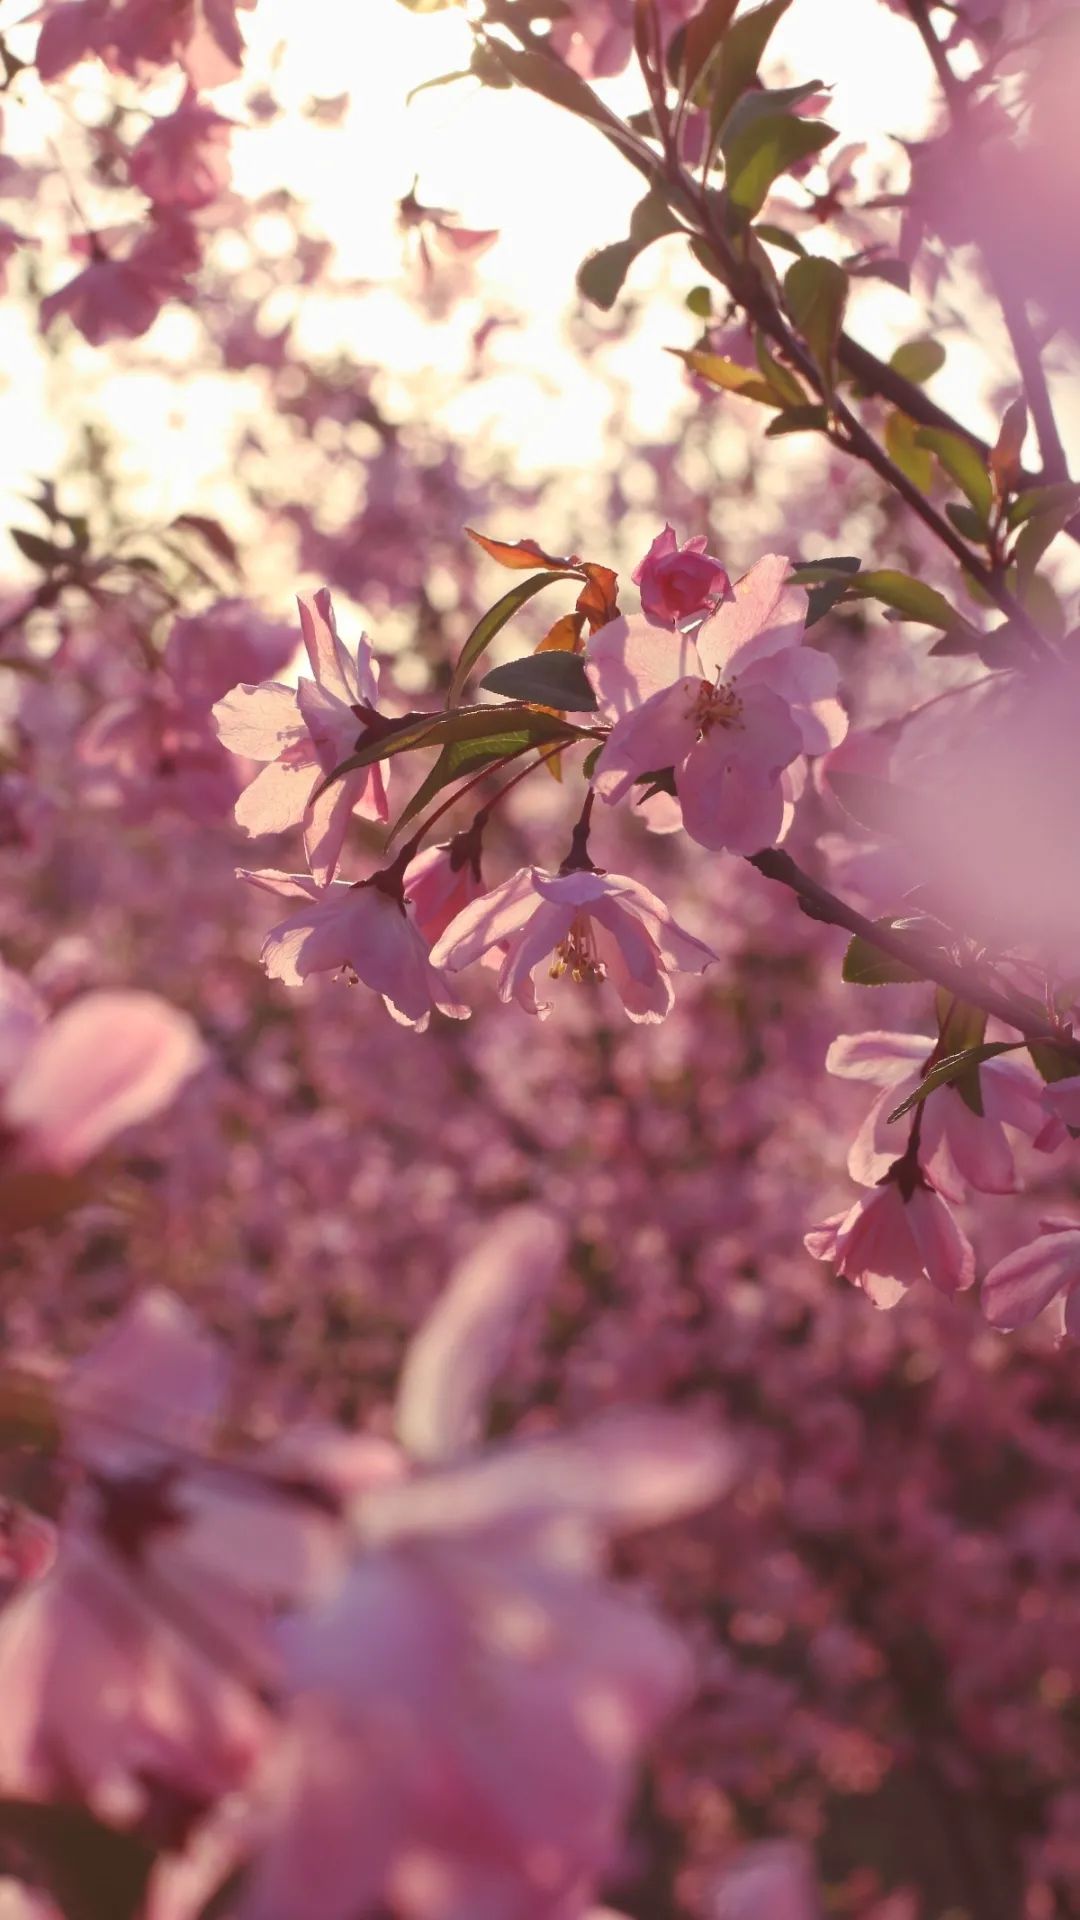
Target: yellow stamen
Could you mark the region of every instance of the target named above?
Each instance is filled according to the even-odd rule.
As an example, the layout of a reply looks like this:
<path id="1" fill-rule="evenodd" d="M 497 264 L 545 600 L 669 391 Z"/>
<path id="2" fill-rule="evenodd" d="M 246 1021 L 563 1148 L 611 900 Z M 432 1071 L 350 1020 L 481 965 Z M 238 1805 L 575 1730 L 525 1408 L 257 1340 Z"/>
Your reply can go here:
<path id="1" fill-rule="evenodd" d="M 560 979 L 568 970 L 575 984 L 598 984 L 606 978 L 605 969 L 598 956 L 592 924 L 587 914 L 581 912 L 575 916 L 567 936 L 554 951 L 549 971 L 549 978 Z"/>

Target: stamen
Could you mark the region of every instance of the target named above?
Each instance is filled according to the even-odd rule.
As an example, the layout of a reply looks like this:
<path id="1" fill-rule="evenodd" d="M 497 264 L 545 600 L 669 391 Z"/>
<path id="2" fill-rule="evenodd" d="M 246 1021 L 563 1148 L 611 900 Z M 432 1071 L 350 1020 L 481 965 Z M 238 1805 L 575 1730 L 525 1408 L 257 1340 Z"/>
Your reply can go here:
<path id="1" fill-rule="evenodd" d="M 715 685 L 703 680 L 698 683 L 690 712 L 703 738 L 716 726 L 742 729 L 743 703 L 732 685 L 721 682 Z"/>
<path id="2" fill-rule="evenodd" d="M 567 936 L 554 951 L 549 971 L 549 978 L 560 979 L 568 970 L 575 984 L 600 984 L 606 977 L 606 971 L 598 955 L 592 924 L 588 914 L 580 913 L 575 916 Z"/>

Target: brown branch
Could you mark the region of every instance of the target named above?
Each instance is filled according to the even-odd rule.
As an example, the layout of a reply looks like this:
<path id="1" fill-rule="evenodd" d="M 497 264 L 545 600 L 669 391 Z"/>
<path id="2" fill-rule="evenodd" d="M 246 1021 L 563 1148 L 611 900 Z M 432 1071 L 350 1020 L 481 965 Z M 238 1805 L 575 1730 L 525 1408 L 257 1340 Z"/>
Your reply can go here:
<path id="1" fill-rule="evenodd" d="M 906 931 L 896 931 L 871 920 L 848 905 L 807 874 L 782 849 L 770 848 L 747 858 L 749 864 L 766 877 L 792 890 L 808 916 L 858 937 L 878 951 L 941 986 L 966 1003 L 977 1007 L 1018 1031 L 1031 1043 L 1053 1045 L 1080 1067 L 1080 1047 L 1068 1031 L 1050 1026 L 1034 1002 L 987 981 L 978 970 L 950 959 L 944 952 Z"/>

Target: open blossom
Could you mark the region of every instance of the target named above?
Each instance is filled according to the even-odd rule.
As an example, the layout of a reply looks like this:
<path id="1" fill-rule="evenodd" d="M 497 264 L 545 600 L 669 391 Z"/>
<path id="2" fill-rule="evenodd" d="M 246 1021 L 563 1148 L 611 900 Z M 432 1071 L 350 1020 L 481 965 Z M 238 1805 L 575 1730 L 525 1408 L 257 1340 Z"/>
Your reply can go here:
<path id="1" fill-rule="evenodd" d="M 498 981 L 499 996 L 545 1018 L 551 1003 L 537 1002 L 533 974 L 544 961 L 553 980 L 568 974 L 579 985 L 611 982 L 632 1021 L 653 1023 L 665 1017 L 673 1002 L 670 971 L 702 972 L 717 955 L 677 925 L 663 902 L 631 877 L 578 870 L 554 875 L 527 867 L 467 907 L 445 931 L 431 952 L 434 964 L 458 972 L 497 946 L 506 951 Z"/>
<path id="2" fill-rule="evenodd" d="M 923 1277 L 947 1295 L 969 1288 L 974 1282 L 974 1252 L 953 1217 L 945 1200 L 928 1186 L 890 1178 L 861 1196 L 846 1214 L 838 1214 L 804 1236 L 808 1251 L 864 1290 L 877 1307 L 893 1307 L 912 1284 Z"/>
<path id="3" fill-rule="evenodd" d="M 386 821 L 388 806 L 382 769 L 377 765 L 348 774 L 314 797 L 324 778 L 353 751 L 364 730 L 364 709 L 373 710 L 378 696 L 378 671 L 365 638 L 352 658 L 338 635 L 329 591 L 324 589 L 298 598 L 303 639 L 315 679 L 302 679 L 295 689 L 278 682 L 238 686 L 214 707 L 214 716 L 222 742 L 235 754 L 269 763 L 239 798 L 236 821 L 250 835 L 282 832 L 303 822 L 305 850 L 313 877 L 322 884 L 333 878 L 352 814 Z"/>
<path id="4" fill-rule="evenodd" d="M 180 207 L 192 212 L 207 206 L 227 188 L 230 175 L 228 148 L 232 123 L 205 104 L 189 91 L 175 112 L 154 121 L 132 151 L 129 163 L 130 180 L 157 206 Z"/>
<path id="5" fill-rule="evenodd" d="M 84 1164 L 122 1130 L 162 1110 L 206 1057 L 192 1020 L 149 992 L 100 991 L 84 994 L 51 1019 L 27 983 L 5 969 L 0 971 L 0 1122 L 19 1163 L 68 1174 Z"/>
<path id="6" fill-rule="evenodd" d="M 641 1744 L 686 1691 L 692 1673 L 686 1650 L 672 1632 L 604 1577 L 600 1556 L 610 1539 L 705 1505 L 725 1488 L 735 1464 L 722 1438 L 695 1421 L 645 1414 L 610 1417 L 569 1436 L 478 1445 L 497 1360 L 522 1306 L 553 1277 L 563 1235 L 542 1212 L 526 1208 L 506 1217 L 456 1273 L 410 1350 L 398 1400 L 397 1433 L 423 1463 L 410 1476 L 360 1491 L 349 1507 L 356 1556 L 330 1595 L 280 1629 L 290 1709 L 288 1728 L 267 1782 L 270 1816 L 239 1910 L 244 1920 L 346 1920 L 385 1904 L 405 1920 L 449 1920 L 480 1913 L 538 1920 L 584 1912 L 592 1885 L 609 1864 Z"/>
<path id="7" fill-rule="evenodd" d="M 954 1084 L 937 1088 L 922 1101 L 917 1160 L 935 1189 L 952 1202 L 964 1199 L 969 1187 L 981 1192 L 1008 1193 L 1017 1189 L 1017 1175 L 1007 1126 L 1015 1129 L 1042 1146 L 1055 1146 L 1065 1132 L 1047 1111 L 1042 1085 L 1033 1071 L 1009 1056 L 986 1060 L 976 1070 L 982 1115 L 972 1110 Z M 902 1121 L 891 1125 L 887 1117 L 915 1091 L 933 1059 L 935 1042 L 923 1036 L 899 1033 L 867 1032 L 838 1038 L 829 1048 L 825 1066 L 835 1075 L 869 1083 L 884 1089 L 870 1110 L 849 1151 L 848 1168 L 852 1178 L 865 1186 L 877 1185 L 903 1147 Z"/>
<path id="8" fill-rule="evenodd" d="M 801 753 L 821 753 L 844 737 L 847 722 L 836 697 L 837 671 L 830 657 L 801 644 L 806 601 L 803 589 L 785 587 L 790 562 L 780 556 L 765 556 L 735 586 L 732 597 L 702 624 L 694 637 L 663 632 L 645 621 L 618 619 L 603 627 L 589 642 L 588 668 L 602 711 L 614 723 L 597 763 L 593 785 L 608 804 L 624 800 L 643 777 L 671 768 L 685 830 L 704 847 L 750 854 L 774 843 L 784 829 L 786 798 L 781 775 Z"/>
<path id="9" fill-rule="evenodd" d="M 633 572 L 632 579 L 639 587 L 643 612 L 649 620 L 660 626 L 679 627 L 701 619 L 712 612 L 730 592 L 729 576 L 721 563 L 708 553 L 706 536 L 697 536 L 680 546 L 671 525 L 665 525 L 663 532 L 657 536 L 644 559 Z"/>
<path id="10" fill-rule="evenodd" d="M 1074 1339 L 1080 1338 L 1080 1222 L 1067 1220 L 1045 1220 L 1039 1238 L 1004 1257 L 987 1272 L 981 1290 L 981 1307 L 989 1323 L 1006 1332 L 1027 1324 L 1054 1304 L 1062 1333 Z"/>
<path id="11" fill-rule="evenodd" d="M 322 887 L 311 877 L 268 870 L 242 873 L 240 877 L 266 890 L 305 903 L 287 919 L 269 930 L 260 955 L 270 977 L 297 987 L 313 972 L 343 972 L 377 992 L 394 1020 L 424 1032 L 434 1008 L 452 1018 L 468 1018 L 469 1008 L 457 1000 L 445 975 L 431 962 L 428 945 L 401 897 L 374 881 L 355 884 L 333 881 Z"/>
<path id="12" fill-rule="evenodd" d="M 83 1471 L 61 1517 L 57 1555 L 45 1576 L 25 1587 L 0 1615 L 0 1791 L 67 1800 L 75 1789 L 103 1816 L 124 1825 L 160 1804 L 164 1817 L 189 1823 L 200 1808 L 242 1783 L 273 1730 L 259 1695 L 280 1665 L 268 1628 L 273 1609 L 313 1600 L 332 1579 L 343 1533 L 331 1501 L 309 1496 L 292 1462 L 278 1472 L 200 1457 L 223 1410 L 227 1374 L 222 1351 L 167 1292 L 143 1294 L 58 1389 L 58 1411 L 66 1453 Z"/>

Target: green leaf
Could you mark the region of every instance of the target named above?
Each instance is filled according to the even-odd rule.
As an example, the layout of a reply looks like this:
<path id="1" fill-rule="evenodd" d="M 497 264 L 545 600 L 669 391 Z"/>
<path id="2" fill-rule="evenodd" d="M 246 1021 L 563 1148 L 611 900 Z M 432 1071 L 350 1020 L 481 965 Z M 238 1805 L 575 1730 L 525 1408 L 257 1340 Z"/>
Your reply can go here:
<path id="1" fill-rule="evenodd" d="M 0 1855 L 24 1856 L 68 1920 L 134 1920 L 141 1911 L 155 1854 L 145 1842 L 107 1826 L 83 1809 L 65 1804 L 48 1805 L 4 1798 L 0 1802 Z"/>
<path id="2" fill-rule="evenodd" d="M 861 561 L 856 556 L 840 556 L 829 560 L 794 567 L 790 576 L 790 583 L 804 585 L 809 589 L 805 628 L 809 629 L 818 623 L 847 594 L 850 574 L 859 572 Z"/>
<path id="3" fill-rule="evenodd" d="M 756 330 L 754 338 L 755 354 L 762 376 L 779 399 L 792 406 L 803 406 L 811 399 L 794 373 L 773 356 L 763 332 Z"/>
<path id="4" fill-rule="evenodd" d="M 754 234 L 759 240 L 791 253 L 800 258 L 807 257 L 807 251 L 801 240 L 795 235 L 772 223 L 762 222 L 755 225 Z"/>
<path id="5" fill-rule="evenodd" d="M 58 546 L 51 541 L 29 531 L 13 527 L 10 531 L 10 538 L 18 550 L 35 566 L 46 572 L 51 572 L 69 556 L 69 550 Z"/>
<path id="6" fill-rule="evenodd" d="M 720 355 L 700 350 L 674 350 L 690 370 L 716 387 L 762 404 L 778 407 L 783 404 L 783 399 L 755 370 Z"/>
<path id="7" fill-rule="evenodd" d="M 985 545 L 989 537 L 989 527 L 974 508 L 964 503 L 948 502 L 945 508 L 947 517 L 964 538 L 978 545 Z"/>
<path id="8" fill-rule="evenodd" d="M 728 115 L 722 132 L 725 148 L 740 134 L 757 121 L 770 115 L 785 114 L 822 90 L 824 85 L 819 79 L 793 86 L 773 89 L 760 88 L 744 93 Z"/>
<path id="9" fill-rule="evenodd" d="M 520 724 L 529 734 L 531 744 L 576 736 L 581 730 L 553 714 L 546 714 L 528 706 L 509 703 L 501 706 L 487 705 L 456 709 L 442 714 L 414 716 L 360 743 L 357 750 L 328 774 L 312 797 L 316 798 L 332 784 L 348 774 L 405 752 L 437 746 L 460 740 L 491 740 L 507 733 L 510 714 L 514 716 L 514 731 Z"/>
<path id="10" fill-rule="evenodd" d="M 496 602 L 479 620 L 466 641 L 456 664 L 446 703 L 449 708 L 457 706 L 470 673 L 496 636 L 523 605 L 547 585 L 567 576 L 551 571 L 537 573 L 518 583 Z"/>
<path id="11" fill-rule="evenodd" d="M 879 949 L 868 940 L 857 935 L 852 938 L 845 954 L 841 975 L 845 982 L 862 986 L 875 986 L 912 983 L 926 978 L 923 972 L 907 965 Z M 894 922 L 888 919 L 878 922 L 884 930 L 893 931 Z"/>
<path id="12" fill-rule="evenodd" d="M 481 682 L 483 688 L 514 699 L 566 711 L 595 711 L 597 707 L 596 695 L 588 679 L 584 663 L 580 655 L 561 651 L 535 653 L 494 669 Z"/>
<path id="13" fill-rule="evenodd" d="M 935 995 L 939 1032 L 939 1045 L 947 1056 L 980 1046 L 984 1039 L 987 1020 L 986 1012 L 961 1001 L 946 989 L 939 987 Z M 974 1066 L 958 1076 L 952 1084 L 971 1111 L 979 1117 L 983 1116 L 984 1108 L 978 1067 Z"/>
<path id="14" fill-rule="evenodd" d="M 713 318 L 713 303 L 710 289 L 704 285 L 700 285 L 693 288 L 686 296 L 685 304 L 688 309 L 695 317 L 707 322 Z"/>
<path id="15" fill-rule="evenodd" d="M 890 1124 L 905 1115 L 937 1089 L 954 1083 L 964 1077 L 987 1061 L 1001 1054 L 1017 1050 L 1023 1042 L 993 1042 L 966 1048 L 942 1060 L 923 1080 L 910 1096 L 887 1116 Z"/>
<path id="16" fill-rule="evenodd" d="M 1080 510 L 1080 485 L 1070 482 L 1062 482 L 1025 490 L 1009 505 L 1006 522 L 1011 530 L 1032 517 L 1067 506 L 1073 511 Z"/>
<path id="17" fill-rule="evenodd" d="M 485 764 L 495 764 L 522 754 L 534 745 L 529 728 L 520 727 L 479 739 L 453 741 L 444 746 L 437 760 L 396 821 L 388 837 L 388 846 L 406 826 L 411 823 L 441 791 L 458 779 L 478 773 Z"/>
<path id="18" fill-rule="evenodd" d="M 1044 1082 L 1051 1084 L 1066 1078 L 1074 1077 L 1080 1070 L 1076 1057 L 1076 1042 L 1069 1042 L 1069 1051 L 1050 1041 L 1028 1043 L 1027 1050 L 1032 1061 Z"/>
<path id="19" fill-rule="evenodd" d="M 690 98 L 718 55 L 739 0 L 705 0 L 700 10 L 673 35 L 668 57 L 669 73 L 684 98 Z"/>
<path id="20" fill-rule="evenodd" d="M 614 306 L 630 268 L 638 256 L 656 240 L 681 230 L 663 195 L 654 189 L 638 203 L 632 215 L 629 239 L 604 247 L 589 255 L 578 270 L 577 285 L 583 297 L 606 311 Z"/>
<path id="21" fill-rule="evenodd" d="M 993 487 L 982 454 L 970 441 L 960 435 L 944 429 L 922 428 L 917 435 L 917 444 L 934 453 L 944 470 L 963 491 L 972 505 L 986 520 L 990 516 L 993 504 Z"/>
<path id="22" fill-rule="evenodd" d="M 921 492 L 930 493 L 934 482 L 935 468 L 932 455 L 918 443 L 918 431 L 914 422 L 902 412 L 893 411 L 886 418 L 884 436 L 886 449 L 893 462 Z"/>
<path id="23" fill-rule="evenodd" d="M 898 570 L 885 569 L 861 572 L 852 580 L 851 589 L 861 597 L 875 597 L 908 619 L 946 631 L 969 626 L 942 595 L 926 583 Z"/>
<path id="24" fill-rule="evenodd" d="M 756 120 L 725 146 L 727 193 L 730 206 L 744 217 L 751 217 L 761 209 L 775 180 L 797 162 L 811 157 L 833 141 L 836 130 L 819 121 L 802 120 L 786 115 L 773 115 Z"/>
<path id="25" fill-rule="evenodd" d="M 891 356 L 889 364 L 902 378 L 921 386 L 939 371 L 946 362 L 946 351 L 939 341 L 926 337 L 919 337 L 898 347 Z"/>
<path id="26" fill-rule="evenodd" d="M 790 5 L 792 0 L 769 0 L 767 4 L 745 14 L 730 25 L 724 38 L 719 59 L 714 68 L 710 109 L 711 123 L 714 131 L 722 127 L 730 111 L 745 90 L 751 86 L 773 31 Z"/>
<path id="27" fill-rule="evenodd" d="M 215 556 L 232 572 L 239 572 L 239 557 L 237 549 L 231 537 L 219 521 L 209 516 L 186 513 L 181 513 L 170 523 L 172 528 L 197 534 Z"/>
<path id="28" fill-rule="evenodd" d="M 829 409 L 823 404 L 809 404 L 790 408 L 778 414 L 766 429 L 766 437 L 777 437 L 792 433 L 826 430 L 829 422 Z"/>
<path id="29" fill-rule="evenodd" d="M 1029 584 L 1047 549 L 1074 516 L 1076 509 L 1076 500 L 1060 497 L 1054 505 L 1033 511 L 1025 518 L 1010 557 L 1012 564 L 1016 567 L 1019 586 L 1022 592 Z"/>
<path id="30" fill-rule="evenodd" d="M 614 142 L 626 148 L 640 159 L 641 149 L 639 141 L 629 134 L 623 122 L 603 104 L 583 80 L 561 61 L 538 51 L 514 47 L 505 42 L 491 40 L 487 44 L 514 81 L 533 92 L 579 117 L 603 128 Z"/>

